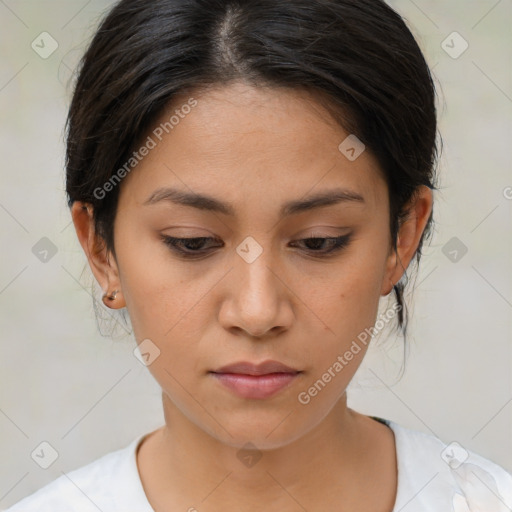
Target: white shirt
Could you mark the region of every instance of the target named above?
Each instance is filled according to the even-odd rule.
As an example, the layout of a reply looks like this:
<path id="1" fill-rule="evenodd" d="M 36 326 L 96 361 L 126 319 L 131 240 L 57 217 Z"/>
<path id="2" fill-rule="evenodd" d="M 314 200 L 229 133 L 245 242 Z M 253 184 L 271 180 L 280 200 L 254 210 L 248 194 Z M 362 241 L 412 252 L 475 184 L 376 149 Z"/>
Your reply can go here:
<path id="1" fill-rule="evenodd" d="M 512 508 L 512 475 L 500 466 L 453 443 L 446 445 L 436 437 L 405 428 L 391 421 L 379 419 L 394 431 L 398 466 L 398 478 L 397 497 L 393 512 L 510 512 Z M 127 447 L 109 453 L 87 465 L 63 475 L 11 507 L 5 512 L 154 512 L 147 499 L 141 482 L 136 461 L 136 449 L 147 434 L 143 434 L 134 439 Z"/>

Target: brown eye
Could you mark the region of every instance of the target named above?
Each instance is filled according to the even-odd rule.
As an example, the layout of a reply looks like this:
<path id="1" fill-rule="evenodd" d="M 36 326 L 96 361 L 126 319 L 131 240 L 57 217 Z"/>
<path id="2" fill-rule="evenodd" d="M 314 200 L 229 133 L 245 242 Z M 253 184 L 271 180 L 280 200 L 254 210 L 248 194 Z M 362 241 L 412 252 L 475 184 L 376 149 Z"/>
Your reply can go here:
<path id="1" fill-rule="evenodd" d="M 293 243 L 304 243 L 306 246 L 306 250 L 312 253 L 320 255 L 328 255 L 338 251 L 347 246 L 350 240 L 350 235 L 345 235 L 338 237 L 309 237 Z"/>
<path id="2" fill-rule="evenodd" d="M 163 242 L 173 250 L 183 256 L 196 257 L 206 254 L 209 250 L 204 248 L 207 241 L 215 241 L 215 239 L 211 237 L 178 238 L 165 235 L 162 235 Z"/>

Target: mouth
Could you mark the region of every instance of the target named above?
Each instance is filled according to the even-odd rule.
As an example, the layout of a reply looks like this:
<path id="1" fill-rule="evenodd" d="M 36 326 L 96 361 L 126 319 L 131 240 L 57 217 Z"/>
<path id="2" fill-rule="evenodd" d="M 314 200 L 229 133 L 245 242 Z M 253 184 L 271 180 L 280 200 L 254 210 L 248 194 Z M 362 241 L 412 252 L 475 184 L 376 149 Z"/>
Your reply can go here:
<path id="1" fill-rule="evenodd" d="M 235 394 L 243 398 L 252 399 L 265 399 L 275 395 L 285 388 L 303 372 L 283 364 L 276 361 L 266 361 L 259 364 L 255 364 L 247 362 L 240 362 L 224 366 L 214 371 L 209 372 L 219 382 Z"/>

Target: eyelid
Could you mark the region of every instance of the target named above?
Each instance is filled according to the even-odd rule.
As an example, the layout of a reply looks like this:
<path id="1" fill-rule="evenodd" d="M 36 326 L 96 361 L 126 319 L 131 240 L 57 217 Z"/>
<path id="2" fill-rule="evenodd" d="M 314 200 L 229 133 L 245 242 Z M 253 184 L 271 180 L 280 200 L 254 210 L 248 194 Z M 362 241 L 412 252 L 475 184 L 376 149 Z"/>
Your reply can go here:
<path id="1" fill-rule="evenodd" d="M 350 233 L 342 233 L 338 228 L 338 232 L 333 234 L 331 233 L 327 233 L 324 231 L 332 228 L 311 228 L 307 230 L 297 237 L 293 237 L 293 239 L 316 238 L 337 238 L 341 236 L 347 235 Z"/>

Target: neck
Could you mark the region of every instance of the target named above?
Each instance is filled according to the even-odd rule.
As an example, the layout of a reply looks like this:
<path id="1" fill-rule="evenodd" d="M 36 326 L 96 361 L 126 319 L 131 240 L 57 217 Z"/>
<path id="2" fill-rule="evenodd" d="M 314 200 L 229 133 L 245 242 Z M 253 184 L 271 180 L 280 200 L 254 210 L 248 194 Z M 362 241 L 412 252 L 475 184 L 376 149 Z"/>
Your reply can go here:
<path id="1" fill-rule="evenodd" d="M 185 510 L 248 510 L 278 510 L 282 512 L 299 510 L 298 504 L 308 510 L 318 509 L 320 496 L 331 496 L 335 507 L 339 510 L 341 496 L 347 504 L 353 499 L 355 509 L 360 505 L 357 496 L 366 492 L 368 483 L 361 478 L 375 462 L 367 429 L 375 429 L 376 422 L 349 409 L 344 395 L 322 421 L 303 436 L 284 446 L 268 450 L 252 450 L 226 444 L 201 429 L 182 414 L 180 410 L 163 393 L 163 401 L 166 425 L 154 433 L 152 448 L 147 450 L 144 458 L 140 457 L 141 477 L 149 499 L 155 511 L 168 509 L 171 503 Z"/>

